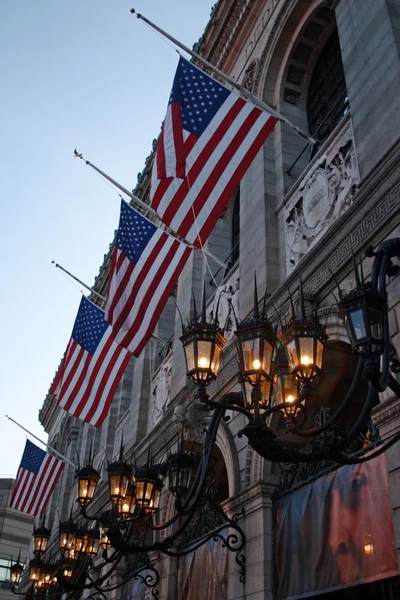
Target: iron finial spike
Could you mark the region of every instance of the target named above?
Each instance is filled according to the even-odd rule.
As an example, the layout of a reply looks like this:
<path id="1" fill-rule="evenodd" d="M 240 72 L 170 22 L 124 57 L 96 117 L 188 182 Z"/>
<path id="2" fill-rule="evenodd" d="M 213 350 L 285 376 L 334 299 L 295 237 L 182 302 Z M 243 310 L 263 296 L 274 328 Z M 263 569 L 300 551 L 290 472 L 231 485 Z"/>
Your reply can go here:
<path id="1" fill-rule="evenodd" d="M 89 464 L 91 467 L 92 463 L 92 442 L 90 443 L 89 454 Z"/>
<path id="2" fill-rule="evenodd" d="M 288 292 L 290 300 L 291 309 L 292 313 L 292 319 L 295 320 L 296 318 L 295 308 L 294 306 L 293 299 L 292 295 L 290 291 L 290 289 L 288 286 Z"/>
<path id="3" fill-rule="evenodd" d="M 334 280 L 338 290 L 339 295 L 339 299 L 342 300 L 343 298 L 343 293 L 339 285 L 338 281 L 336 277 L 330 268 L 328 266 L 328 270 Z"/>
<path id="4" fill-rule="evenodd" d="M 203 291 L 202 306 L 202 310 L 201 321 L 205 324 L 207 320 L 206 315 L 206 281 L 204 278 Z"/>
<path id="5" fill-rule="evenodd" d="M 124 450 L 123 441 L 123 433 L 122 431 L 121 437 L 120 454 L 119 460 L 120 459 L 122 462 L 123 458 L 123 448 Z"/>
<path id="6" fill-rule="evenodd" d="M 302 277 L 300 276 L 299 294 L 300 314 L 301 319 L 305 319 L 306 316 L 305 311 L 305 306 L 303 290 Z"/>
<path id="7" fill-rule="evenodd" d="M 365 280 L 364 278 L 363 267 L 362 259 L 360 259 L 360 270 L 361 276 L 362 286 L 364 286 Z"/>
<path id="8" fill-rule="evenodd" d="M 353 251 L 352 250 L 352 255 L 354 271 L 355 273 L 356 287 L 357 289 L 361 289 L 361 282 L 357 265 L 356 259 Z"/>
<path id="9" fill-rule="evenodd" d="M 254 317 L 258 322 L 259 317 L 258 298 L 257 282 L 256 271 L 254 273 Z"/>
<path id="10" fill-rule="evenodd" d="M 194 321 L 197 321 L 197 309 L 195 297 L 193 290 L 192 291 L 192 299 L 193 303 L 194 317 Z"/>

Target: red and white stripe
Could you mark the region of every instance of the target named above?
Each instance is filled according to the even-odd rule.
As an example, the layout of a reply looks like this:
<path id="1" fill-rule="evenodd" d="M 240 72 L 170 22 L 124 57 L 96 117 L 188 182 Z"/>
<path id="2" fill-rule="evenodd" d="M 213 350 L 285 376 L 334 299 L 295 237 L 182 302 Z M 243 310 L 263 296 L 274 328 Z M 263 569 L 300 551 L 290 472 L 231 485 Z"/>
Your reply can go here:
<path id="1" fill-rule="evenodd" d="M 64 462 L 47 453 L 37 474 L 20 467 L 17 476 L 10 507 L 33 516 L 40 516 L 44 509 L 64 468 Z"/>
<path id="2" fill-rule="evenodd" d="M 180 242 L 162 230 L 158 228 L 142 253 L 136 265 L 129 261 L 125 254 L 116 246 L 114 251 L 109 283 L 109 288 L 105 316 L 106 320 L 113 324 L 113 334 L 116 340 L 136 356 L 138 356 L 151 335 L 165 305 L 191 252 L 191 248 Z"/>
<path id="3" fill-rule="evenodd" d="M 101 426 L 108 413 L 115 391 L 129 361 L 131 353 L 114 341 L 112 333 L 112 327 L 108 327 L 93 356 L 85 350 L 71 338 L 61 365 L 50 391 L 57 395 L 60 406 L 69 413 L 97 427 Z"/>
<path id="4" fill-rule="evenodd" d="M 198 238 L 200 233 L 201 244 L 205 241 L 215 225 L 222 211 L 232 196 L 241 179 L 265 141 L 278 119 L 240 98 L 237 94 L 231 93 L 211 121 L 209 125 L 199 138 L 191 133 L 186 138 L 183 145 L 186 158 L 186 176 L 183 180 L 162 175 L 158 162 L 159 149 L 165 142 L 166 132 L 163 130 L 163 138 L 157 148 L 157 155 L 153 165 L 151 195 L 152 206 L 166 223 L 180 235 L 195 245 L 200 245 Z"/>

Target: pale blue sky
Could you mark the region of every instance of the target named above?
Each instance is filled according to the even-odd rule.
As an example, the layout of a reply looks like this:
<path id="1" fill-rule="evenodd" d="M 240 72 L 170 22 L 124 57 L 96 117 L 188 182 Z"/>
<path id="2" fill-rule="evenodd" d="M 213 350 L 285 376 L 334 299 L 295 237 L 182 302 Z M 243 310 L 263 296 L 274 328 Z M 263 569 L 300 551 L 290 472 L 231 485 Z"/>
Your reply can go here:
<path id="1" fill-rule="evenodd" d="M 0 8 L 0 62 L 1 66 L 0 125 L 1 237 L 0 266 L 3 285 L 0 300 L 3 329 L 0 364 L 1 400 L 0 475 L 16 475 L 26 438 L 24 433 L 4 417 L 7 413 L 40 437 L 46 439 L 37 416 L 69 338 L 81 295 L 79 290 L 51 265 L 52 258 L 91 285 L 117 226 L 120 201 L 117 194 L 81 161 L 72 157 L 75 146 L 89 160 L 107 172 L 129 189 L 133 188 L 163 119 L 178 58 L 174 49 L 128 11 L 132 6 L 190 46 L 200 37 L 208 21 L 213 0 L 118 0 L 2 0 Z"/>

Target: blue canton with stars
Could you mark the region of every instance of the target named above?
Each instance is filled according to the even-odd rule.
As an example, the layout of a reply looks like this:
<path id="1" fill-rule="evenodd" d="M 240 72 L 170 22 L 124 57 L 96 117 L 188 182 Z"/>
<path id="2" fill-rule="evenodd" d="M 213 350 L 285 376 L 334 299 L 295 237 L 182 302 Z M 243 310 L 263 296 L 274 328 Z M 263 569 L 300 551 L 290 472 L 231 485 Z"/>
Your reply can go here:
<path id="1" fill-rule="evenodd" d="M 119 249 L 126 255 L 130 262 L 136 265 L 143 251 L 158 228 L 152 223 L 142 216 L 135 210 L 129 206 L 126 202 L 122 201 L 119 225 L 116 242 Z"/>
<path id="2" fill-rule="evenodd" d="M 72 337 L 81 347 L 92 355 L 94 354 L 109 324 L 104 321 L 104 312 L 85 297 L 82 297 L 72 334 Z"/>
<path id="3" fill-rule="evenodd" d="M 207 127 L 214 116 L 231 92 L 200 70 L 182 58 L 179 62 L 172 89 L 169 103 L 181 103 L 181 108 L 183 128 L 188 131 L 199 137 Z"/>
<path id="4" fill-rule="evenodd" d="M 44 451 L 28 440 L 27 439 L 24 452 L 21 460 L 20 467 L 36 474 L 39 472 L 41 466 L 47 452 Z"/>

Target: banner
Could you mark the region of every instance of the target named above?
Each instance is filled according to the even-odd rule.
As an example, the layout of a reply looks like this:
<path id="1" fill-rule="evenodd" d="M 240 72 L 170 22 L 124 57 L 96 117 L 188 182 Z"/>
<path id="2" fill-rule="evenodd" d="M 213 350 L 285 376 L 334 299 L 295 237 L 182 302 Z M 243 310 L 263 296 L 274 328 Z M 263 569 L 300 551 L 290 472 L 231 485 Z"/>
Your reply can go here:
<path id="1" fill-rule="evenodd" d="M 277 578 L 277 600 L 297 599 L 396 576 L 398 572 L 397 555 L 385 457 L 383 453 L 378 457 L 363 464 L 345 466 L 317 480 L 311 484 L 277 501 L 274 506 L 276 534 L 275 563 Z"/>

